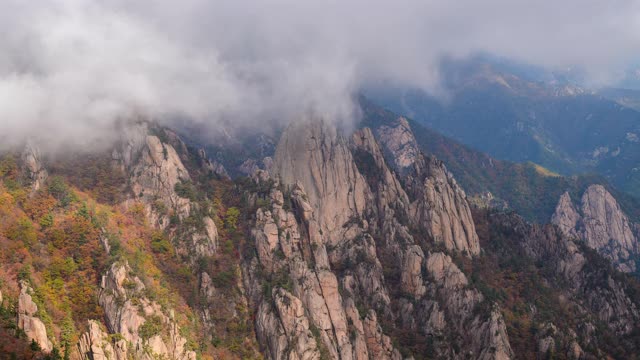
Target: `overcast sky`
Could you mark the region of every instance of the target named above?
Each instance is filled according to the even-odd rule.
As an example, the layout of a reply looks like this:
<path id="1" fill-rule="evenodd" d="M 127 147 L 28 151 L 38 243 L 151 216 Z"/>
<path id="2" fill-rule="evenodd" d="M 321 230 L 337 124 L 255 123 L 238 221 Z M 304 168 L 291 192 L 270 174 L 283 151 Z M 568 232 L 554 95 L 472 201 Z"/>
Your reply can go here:
<path id="1" fill-rule="evenodd" d="M 54 138 L 60 144 L 87 145 L 108 137 L 114 121 L 142 116 L 166 121 L 176 118 L 218 126 L 222 120 L 246 125 L 265 126 L 276 121 L 286 122 L 310 111 L 338 121 L 349 121 L 355 117 L 351 96 L 367 82 L 383 80 L 433 91 L 438 89 L 438 64 L 444 55 L 462 58 L 481 51 L 549 68 L 581 67 L 595 84 L 605 84 L 616 80 L 630 63 L 640 59 L 640 0 L 401 0 L 389 1 L 367 0 L 229 0 L 225 1 L 77 0 L 0 0 L 0 141 L 5 144 L 29 136 Z"/>

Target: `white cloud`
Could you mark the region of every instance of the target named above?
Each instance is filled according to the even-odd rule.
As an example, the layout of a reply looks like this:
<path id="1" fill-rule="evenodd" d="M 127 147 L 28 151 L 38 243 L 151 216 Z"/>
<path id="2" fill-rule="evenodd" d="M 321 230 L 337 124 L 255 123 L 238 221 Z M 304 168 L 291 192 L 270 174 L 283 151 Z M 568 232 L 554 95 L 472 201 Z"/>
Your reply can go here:
<path id="1" fill-rule="evenodd" d="M 308 110 L 344 121 L 354 117 L 351 96 L 365 82 L 383 80 L 430 89 L 438 87 L 438 63 L 443 56 L 463 57 L 480 50 L 548 67 L 580 66 L 597 81 L 609 80 L 640 55 L 640 3 L 628 0 L 566 0 L 562 1 L 488 0 L 484 1 L 460 0 L 346 0 L 342 1 L 258 0 L 221 1 L 187 0 L 178 2 L 143 0 L 44 0 L 40 1 L 0 0 L 0 132 L 4 145 L 31 136 L 46 138 L 52 146 L 90 145 L 102 140 L 108 142 L 113 122 L 141 115 L 168 121 L 179 118 L 212 125 L 225 121 L 248 126 L 265 126 L 275 121 L 287 121 Z"/>

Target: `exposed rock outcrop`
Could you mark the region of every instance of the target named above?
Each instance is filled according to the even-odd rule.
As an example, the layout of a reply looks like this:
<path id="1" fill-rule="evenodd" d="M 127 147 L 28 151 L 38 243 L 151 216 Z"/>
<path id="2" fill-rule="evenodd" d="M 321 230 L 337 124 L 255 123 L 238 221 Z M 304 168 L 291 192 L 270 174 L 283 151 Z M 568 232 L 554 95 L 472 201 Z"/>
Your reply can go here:
<path id="1" fill-rule="evenodd" d="M 573 203 L 568 192 L 565 192 L 560 198 L 555 211 L 551 219 L 551 223 L 557 225 L 564 234 L 570 237 L 577 237 L 576 228 L 581 217 Z"/>
<path id="2" fill-rule="evenodd" d="M 580 325 L 570 330 L 580 336 L 565 337 L 564 342 L 569 353 L 576 354 L 582 351 L 581 344 L 587 345 L 594 341 L 595 324 L 599 323 L 608 328 L 617 336 L 628 335 L 640 325 L 640 308 L 637 299 L 631 296 L 623 280 L 609 269 L 603 257 L 595 252 L 589 251 L 586 244 L 576 243 L 575 237 L 569 237 L 556 226 L 550 225 L 541 226 L 528 224 L 520 217 L 513 215 L 496 216 L 492 225 L 497 232 L 508 232 L 512 238 L 521 242 L 526 251 L 532 258 L 557 274 L 561 283 L 566 285 L 563 295 L 564 302 L 572 302 L 582 318 Z M 577 343 L 577 339 L 581 339 L 582 343 Z"/>
<path id="3" fill-rule="evenodd" d="M 180 219 L 186 218 L 190 212 L 190 203 L 188 199 L 178 196 L 175 191 L 176 184 L 190 180 L 189 175 L 173 146 L 161 142 L 157 136 L 140 133 L 143 129 L 135 131 L 135 136 L 140 136 L 144 139 L 132 137 L 126 144 L 123 151 L 119 153 L 114 151 L 113 158 L 120 162 L 130 175 L 130 187 L 134 196 L 145 204 L 147 213 L 152 223 L 164 228 L 168 225 L 170 216 L 168 210 L 174 211 Z"/>
<path id="4" fill-rule="evenodd" d="M 187 340 L 180 335 L 180 330 L 170 313 L 169 315 L 165 314 L 160 305 L 146 298 L 144 294 L 145 286 L 139 278 L 131 275 L 131 268 L 125 263 L 114 263 L 102 279 L 99 301 L 104 310 L 107 326 L 110 333 L 118 333 L 129 345 L 126 350 L 127 356 L 134 356 L 141 359 L 153 359 L 158 356 L 179 360 L 194 360 L 196 356 L 195 352 L 186 348 Z"/>
<path id="5" fill-rule="evenodd" d="M 612 261 L 620 271 L 633 272 L 636 268 L 636 261 L 640 251 L 637 239 L 632 230 L 632 225 L 627 217 L 623 212 L 614 197 L 601 185 L 592 185 L 587 188 L 582 197 L 580 211 L 576 209 L 568 193 L 563 194 L 551 219 L 552 223 L 558 225 L 565 235 L 581 238 L 587 245 Z"/>
<path id="6" fill-rule="evenodd" d="M 41 188 L 48 176 L 48 173 L 42 162 L 40 151 L 36 146 L 30 143 L 27 143 L 21 155 L 22 165 L 27 178 L 29 180 L 31 187 L 33 193 Z"/>
<path id="7" fill-rule="evenodd" d="M 507 332 L 507 328 L 505 324 L 501 313 L 497 307 L 493 307 L 489 319 L 481 323 L 476 327 L 471 330 L 477 336 L 474 336 L 474 348 L 480 349 L 478 359 L 483 360 L 495 359 L 496 360 L 506 360 L 514 358 L 514 354 L 511 348 Z"/>
<path id="8" fill-rule="evenodd" d="M 230 178 L 224 166 L 220 162 L 210 159 L 207 155 L 204 149 L 198 149 L 198 157 L 200 162 L 200 166 L 208 171 L 213 174 L 225 179 L 230 179 Z"/>
<path id="9" fill-rule="evenodd" d="M 400 118 L 392 123 L 378 128 L 377 133 L 385 153 L 385 157 L 402 179 L 405 185 L 407 193 L 412 200 L 410 206 L 410 215 L 414 225 L 425 229 L 434 241 L 445 245 L 446 249 L 466 252 L 470 255 L 477 255 L 480 251 L 478 238 L 465 193 L 445 167 L 442 162 L 432 157 L 423 155 L 419 150 L 418 145 L 406 119 Z"/>
<path id="10" fill-rule="evenodd" d="M 37 317 L 38 307 L 32 299 L 31 295 L 34 291 L 26 282 L 22 281 L 20 283 L 20 293 L 18 298 L 17 311 L 17 324 L 19 328 L 23 330 L 29 340 L 34 341 L 39 345 L 43 352 L 48 353 L 52 351 L 53 347 L 52 342 L 48 339 L 47 332 L 45 325 L 40 318 Z"/>
<path id="11" fill-rule="evenodd" d="M 387 158 L 392 160 L 391 165 L 403 176 L 413 171 L 413 167 L 421 155 L 418 145 L 406 119 L 401 117 L 397 119 L 395 123 L 382 126 L 377 130 L 377 134 L 380 141 L 383 145 L 387 154 Z"/>
<path id="12" fill-rule="evenodd" d="M 339 136 L 336 128 L 320 120 L 291 124 L 284 133 L 277 147 L 274 163 L 271 171 L 274 177 L 280 180 L 283 185 L 290 186 L 299 182 L 304 188 L 322 231 L 329 244 L 335 245 L 350 230 L 350 226 L 344 226 L 350 219 L 361 216 L 364 211 L 369 194 L 365 180 L 358 171 L 353 161 L 351 153 L 343 137 Z"/>
<path id="13" fill-rule="evenodd" d="M 143 204 L 148 223 L 164 233 L 153 236 L 166 236 L 171 242 L 176 254 L 196 272 L 200 261 L 214 256 L 218 249 L 218 230 L 213 218 L 213 210 L 205 198 L 195 198 L 199 188 L 191 180 L 214 175 L 224 178 L 228 176 L 223 166 L 210 160 L 203 149 L 192 153 L 189 148 L 175 132 L 144 122 L 129 124 L 123 128 L 121 141 L 112 152 L 113 163 L 128 175 L 128 184 L 131 191 L 125 205 Z M 215 288 L 211 286 L 201 292 L 203 302 L 197 309 L 205 329 L 211 330 L 215 324 L 211 316 L 211 309 L 216 306 L 214 300 L 219 299 L 221 295 L 214 291 L 208 291 Z M 155 345 L 155 353 L 180 352 L 180 338 L 176 338 L 174 343 L 162 344 L 157 337 L 145 340 L 144 346 Z M 130 311 L 126 306 L 121 310 L 125 315 L 126 320 L 118 320 L 114 323 L 107 322 L 111 331 L 122 321 L 131 322 L 124 325 L 127 329 L 141 326 L 141 314 Z M 165 316 L 157 315 L 165 326 L 171 323 Z M 127 340 L 135 344 L 138 340 L 133 332 Z M 237 295 L 225 300 L 225 304 L 232 300 L 238 302 L 241 296 Z M 106 297 L 101 299 L 106 305 L 111 303 Z M 209 274 L 199 274 L 202 279 Z M 170 346 L 165 352 L 164 345 Z M 228 314 L 235 314 L 234 310 Z"/>
<path id="14" fill-rule="evenodd" d="M 191 178 L 181 158 L 188 159 L 188 149 L 176 133 L 163 129 L 151 128 L 149 124 L 143 122 L 127 126 L 123 131 L 121 142 L 112 152 L 113 163 L 129 175 L 129 185 L 131 192 L 129 203 L 139 201 L 144 205 L 148 220 L 156 228 L 165 229 L 169 226 L 171 217 L 183 220 L 196 211 L 203 210 L 184 194 L 176 191 L 178 186 L 189 189 Z M 218 232 L 215 223 L 209 216 L 202 216 L 201 226 L 182 229 L 174 244 L 178 253 L 193 263 L 200 257 L 213 255 L 217 250 Z M 204 171 L 216 171 L 215 167 L 203 151 L 199 151 L 198 158 Z"/>
<path id="15" fill-rule="evenodd" d="M 265 281 L 272 283 L 274 287 L 260 298 L 253 300 L 259 303 L 256 324 L 256 329 L 259 341 L 268 348 L 273 359 L 286 358 L 313 358 L 316 352 L 326 353 L 333 358 L 350 359 L 354 357 L 353 347 L 348 332 L 347 315 L 343 306 L 344 302 L 338 290 L 339 286 L 335 274 L 331 272 L 328 256 L 314 211 L 302 186 L 296 184 L 291 190 L 291 203 L 299 210 L 298 215 L 284 209 L 284 196 L 277 183 L 269 194 L 271 205 L 270 209 L 257 209 L 256 225 L 252 233 L 256 243 L 259 264 L 253 265 L 260 267 L 267 277 Z M 247 284 L 246 288 L 256 288 L 257 284 Z"/>
<path id="16" fill-rule="evenodd" d="M 112 341 L 107 333 L 102 328 L 98 322 L 94 320 L 88 320 L 88 330 L 81 335 L 77 348 L 79 358 L 83 360 L 123 360 L 127 359 L 127 345 L 125 340 L 123 339 Z"/>
<path id="17" fill-rule="evenodd" d="M 347 143 L 336 129 L 323 122 L 293 124 L 285 132 L 277 148 L 271 180 L 266 172 L 257 172 L 254 177 L 258 188 L 270 187 L 260 204 L 270 204 L 257 208 L 253 233 L 257 257 L 245 265 L 245 288 L 254 290 L 262 281 L 273 285 L 263 294 L 250 290 L 252 301 L 257 304 L 256 328 L 259 341 L 271 358 L 313 358 L 319 353 L 331 358 L 352 359 L 401 359 L 400 351 L 393 344 L 394 334 L 415 330 L 433 339 L 439 356 L 455 358 L 468 351 L 484 358 L 504 359 L 513 356 L 499 308 L 487 314 L 475 314 L 474 310 L 483 300 L 482 294 L 470 287 L 467 278 L 448 256 L 440 252 L 425 255 L 423 248 L 438 243 L 448 244 L 447 249 L 479 254 L 479 245 L 465 196 L 441 164 L 427 161 L 419 152 L 414 156 L 409 149 L 401 150 L 401 163 L 408 167 L 406 177 L 400 180 L 388 166 L 383 152 L 369 129 L 358 130 Z M 428 227 L 430 235 L 447 234 L 440 237 L 423 237 L 416 241 L 410 228 L 419 223 Z M 410 193 L 420 195 L 411 200 L 403 184 L 410 188 L 420 182 L 422 190 Z M 445 334 L 455 334 L 456 343 L 441 341 Z M 290 304 L 286 311 L 282 311 L 283 304 Z M 250 197 L 257 203 L 255 194 Z"/>
<path id="18" fill-rule="evenodd" d="M 268 344 L 269 355 L 274 359 L 316 359 L 320 358 L 320 351 L 319 346 L 324 346 L 316 342 L 321 339 L 315 337 L 310 329 L 311 323 L 305 314 L 301 300 L 281 288 L 274 290 L 272 295 L 275 312 L 271 309 L 264 309 L 270 306 L 268 303 L 263 303 L 258 311 L 257 330 L 264 342 Z M 277 336 L 273 336 L 274 328 L 276 329 Z M 318 332 L 317 328 L 313 328 Z"/>

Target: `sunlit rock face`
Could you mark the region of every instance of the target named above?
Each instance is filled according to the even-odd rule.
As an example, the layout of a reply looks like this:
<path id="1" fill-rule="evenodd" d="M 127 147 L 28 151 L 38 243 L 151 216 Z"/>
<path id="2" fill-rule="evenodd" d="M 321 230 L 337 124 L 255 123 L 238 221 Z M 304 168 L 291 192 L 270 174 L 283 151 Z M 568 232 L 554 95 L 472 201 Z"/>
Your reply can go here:
<path id="1" fill-rule="evenodd" d="M 633 232 L 628 217 L 624 214 L 616 200 L 602 185 L 592 185 L 587 188 L 582 197 L 579 209 L 575 207 L 568 193 L 562 195 L 551 220 L 555 224 L 567 235 L 583 239 L 587 245 L 612 261 L 621 272 L 633 272 L 636 268 L 635 259 L 639 254 L 638 240 Z"/>
<path id="2" fill-rule="evenodd" d="M 37 317 L 38 307 L 32 299 L 33 290 L 26 281 L 20 281 L 20 292 L 17 305 L 17 314 L 18 320 L 17 325 L 19 329 L 23 330 L 29 340 L 35 341 L 46 354 L 53 350 L 53 345 L 48 337 L 45 325 L 40 318 Z"/>
<path id="3" fill-rule="evenodd" d="M 477 290 L 471 289 L 464 273 L 443 252 L 427 253 L 422 248 L 442 244 L 450 251 L 472 256 L 479 254 L 479 244 L 465 195 L 442 164 L 417 152 L 402 151 L 398 162 L 408 168 L 403 177 L 395 168 L 387 165 L 388 157 L 370 129 L 360 129 L 347 138 L 329 124 L 320 121 L 293 124 L 282 134 L 270 174 L 258 170 L 253 178 L 259 188 L 270 185 L 269 195 L 256 212 L 252 237 L 255 242 L 257 257 L 247 268 L 250 280 L 264 275 L 266 281 L 277 284 L 266 295 L 254 297 L 258 307 L 256 326 L 258 338 L 272 358 L 313 358 L 319 354 L 342 359 L 402 359 L 401 355 L 382 325 L 407 331 L 418 326 L 435 335 L 450 332 L 462 334 L 459 346 L 484 358 L 506 359 L 513 356 L 499 308 L 485 315 L 475 315 L 472 310 L 484 299 Z M 452 346 L 442 342 L 439 354 L 446 357 L 462 356 Z M 415 299 L 415 305 L 390 295 L 399 290 Z M 392 280 L 382 266 L 399 266 L 397 280 Z M 418 224 L 428 234 L 415 240 L 410 229 Z M 401 141 L 413 138 L 410 129 L 406 128 L 400 133 Z M 394 141 L 394 131 L 390 128 L 387 138 Z M 249 280 L 244 287 L 255 286 Z M 469 328 L 475 329 L 469 338 Z"/>

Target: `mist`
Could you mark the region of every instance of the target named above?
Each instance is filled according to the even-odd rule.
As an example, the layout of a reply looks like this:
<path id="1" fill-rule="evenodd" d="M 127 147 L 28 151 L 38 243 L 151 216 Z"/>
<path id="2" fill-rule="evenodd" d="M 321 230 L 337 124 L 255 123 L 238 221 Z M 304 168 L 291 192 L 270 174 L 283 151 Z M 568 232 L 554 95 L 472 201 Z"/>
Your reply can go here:
<path id="1" fill-rule="evenodd" d="M 13 146 L 31 137 L 45 147 L 59 150 L 94 147 L 113 141 L 115 123 L 147 118 L 169 125 L 178 120 L 211 129 L 233 125 L 258 129 L 290 122 L 309 112 L 339 123 L 353 123 L 359 113 L 353 99 L 360 89 L 370 83 L 382 81 L 399 86 L 416 87 L 432 93 L 442 92 L 438 67 L 443 58 L 463 58 L 483 52 L 553 69 L 580 67 L 593 84 L 603 85 L 617 81 L 640 56 L 640 2 L 628 0 L 579 0 L 551 1 L 497 0 L 475 1 L 413 0 L 381 1 L 376 0 L 314 1 L 274 0 L 218 1 L 188 0 L 177 2 L 142 0 L 133 2 L 121 0 L 44 0 L 36 2 L 0 0 L 0 146 Z"/>

